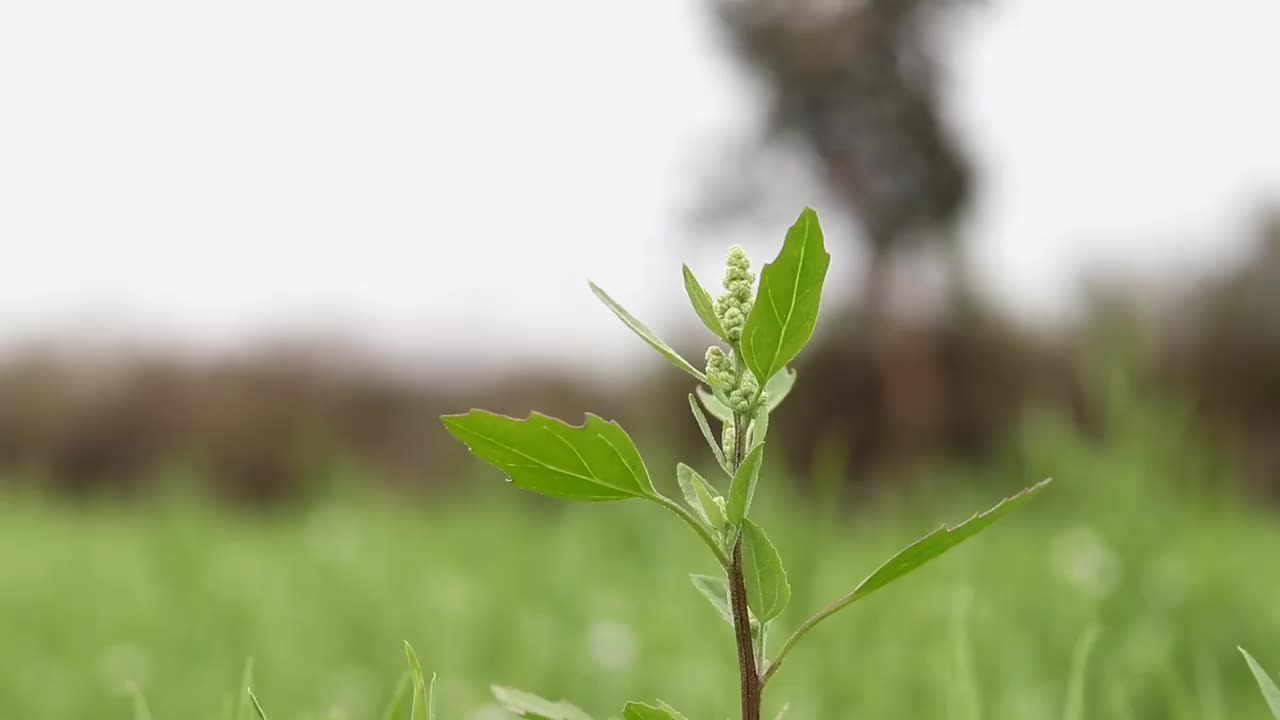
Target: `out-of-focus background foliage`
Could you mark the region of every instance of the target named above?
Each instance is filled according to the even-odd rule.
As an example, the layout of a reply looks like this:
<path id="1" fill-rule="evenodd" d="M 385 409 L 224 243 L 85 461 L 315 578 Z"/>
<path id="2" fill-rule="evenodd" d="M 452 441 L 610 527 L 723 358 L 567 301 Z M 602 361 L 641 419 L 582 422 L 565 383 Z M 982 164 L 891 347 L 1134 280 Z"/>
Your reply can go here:
<path id="1" fill-rule="evenodd" d="M 503 718 L 485 697 L 490 681 L 570 698 L 602 715 L 630 697 L 663 697 L 696 718 L 733 713 L 732 638 L 683 577 L 710 567 L 671 519 L 632 505 L 567 507 L 511 492 L 443 432 L 436 416 L 476 406 L 521 415 L 535 409 L 576 421 L 587 410 L 622 421 L 665 490 L 676 459 L 709 460 L 685 403 L 687 378 L 647 352 L 585 290 L 590 274 L 696 363 L 709 341 L 681 299 L 681 259 L 711 285 L 728 244 L 742 242 L 761 265 L 803 204 L 820 210 L 834 262 L 817 337 L 798 363 L 799 385 L 773 420 L 762 507 L 796 589 L 781 629 L 792 628 L 913 537 L 1049 475 L 1058 482 L 1022 516 L 831 624 L 799 650 L 769 692 L 796 717 L 1059 718 L 1073 646 L 1096 623 L 1087 718 L 1263 718 L 1236 644 L 1280 667 L 1280 158 L 1272 8 L 1085 3 L 1067 9 L 1017 2 L 727 0 L 620 9 L 567 2 L 425 9 L 396 5 L 229 4 L 197 13 L 151 4 L 0 9 L 0 530 L 0 718 L 128 718 L 127 687 L 141 687 L 158 717 L 222 717 L 249 655 L 271 717 L 373 717 L 399 677 L 402 638 L 439 674 L 446 718 Z"/>

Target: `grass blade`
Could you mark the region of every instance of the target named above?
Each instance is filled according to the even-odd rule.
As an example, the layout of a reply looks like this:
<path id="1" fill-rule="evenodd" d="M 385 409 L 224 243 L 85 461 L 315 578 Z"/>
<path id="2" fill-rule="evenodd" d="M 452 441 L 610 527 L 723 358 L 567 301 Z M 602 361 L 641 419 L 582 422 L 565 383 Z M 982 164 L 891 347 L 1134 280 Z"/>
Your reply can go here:
<path id="1" fill-rule="evenodd" d="M 267 720 L 267 716 L 254 692 L 253 692 L 252 688 L 247 688 L 247 694 L 257 715 L 260 720 Z"/>
<path id="2" fill-rule="evenodd" d="M 136 684 L 130 683 L 128 687 L 128 691 L 132 698 L 134 712 L 133 714 L 134 720 L 152 720 L 152 716 L 150 712 L 149 707 L 144 695 Z"/>
<path id="3" fill-rule="evenodd" d="M 1275 682 L 1252 656 L 1241 647 L 1239 649 L 1255 678 L 1272 714 L 1276 719 L 1280 720 L 1280 691 Z"/>
<path id="4" fill-rule="evenodd" d="M 411 676 L 410 671 L 406 670 L 401 675 L 383 712 L 380 716 L 380 720 L 397 720 L 400 716 L 401 709 L 406 692 L 410 688 Z"/>

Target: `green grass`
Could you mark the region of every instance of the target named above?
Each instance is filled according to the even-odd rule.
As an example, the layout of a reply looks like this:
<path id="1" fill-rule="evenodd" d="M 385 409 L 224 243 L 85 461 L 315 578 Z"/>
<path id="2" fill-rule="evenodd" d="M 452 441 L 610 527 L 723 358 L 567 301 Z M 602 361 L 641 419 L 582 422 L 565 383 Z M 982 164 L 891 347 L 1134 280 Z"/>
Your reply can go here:
<path id="1" fill-rule="evenodd" d="M 640 503 L 565 506 L 510 492 L 394 503 L 367 497 L 340 499 L 278 513 L 234 513 L 192 501 L 70 506 L 27 496 L 0 498 L 0 718 L 134 718 L 136 685 L 154 718 L 221 718 L 240 701 L 241 668 L 254 657 L 254 691 L 273 719 L 378 718 L 405 674 L 403 641 L 411 641 L 428 675 L 435 671 L 439 717 L 461 720 L 503 718 L 486 689 L 495 683 L 569 699 L 604 719 L 630 699 L 665 699 L 694 719 L 734 716 L 737 694 L 732 632 L 688 582 L 687 573 L 715 571 L 704 547 L 673 517 Z M 849 512 L 818 509 L 791 499 L 767 468 L 756 507 L 788 566 L 795 596 L 772 636 L 774 646 L 811 611 L 847 591 L 889 554 L 941 522 L 961 520 L 1013 488 L 1052 473 L 1058 482 L 1041 497 L 954 553 L 828 622 L 799 646 L 768 690 L 766 715 L 790 702 L 788 718 L 983 719 L 1260 720 L 1268 712 L 1235 647 L 1244 644 L 1260 657 L 1280 657 L 1280 526 L 1275 517 L 1230 500 L 1231 493 L 1197 490 L 1195 482 L 1228 471 L 1167 423 L 1119 425 L 1110 444 L 1093 448 L 1051 423 L 1032 423 L 994 482 L 979 485 L 967 472 L 938 470 L 936 480 Z M 1096 622 L 1099 633 L 1084 667 L 1082 642 Z M 651 462 L 665 492 L 675 483 Z"/>

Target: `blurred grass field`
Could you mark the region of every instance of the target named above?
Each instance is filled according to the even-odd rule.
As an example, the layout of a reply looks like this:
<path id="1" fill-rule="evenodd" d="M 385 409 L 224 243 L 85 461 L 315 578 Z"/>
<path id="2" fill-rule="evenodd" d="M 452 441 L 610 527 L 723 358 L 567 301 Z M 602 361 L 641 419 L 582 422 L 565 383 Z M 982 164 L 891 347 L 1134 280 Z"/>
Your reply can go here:
<path id="1" fill-rule="evenodd" d="M 273 512 L 232 511 L 182 494 L 138 503 L 68 503 L 34 495 L 7 495 L 0 508 L 0 716 L 7 718 L 132 718 L 128 686 L 140 686 L 157 718 L 225 718 L 246 657 L 255 658 L 258 693 L 271 718 L 374 718 L 404 670 L 401 641 L 411 640 L 427 669 L 437 671 L 441 717 L 464 720 L 507 717 L 489 701 L 488 684 L 505 684 L 575 701 L 598 717 L 609 717 L 625 700 L 663 698 L 696 719 L 733 716 L 738 695 L 731 632 L 695 592 L 685 575 L 715 570 L 704 549 L 673 516 L 638 502 L 564 506 L 503 488 L 495 474 L 477 466 L 474 478 L 458 478 L 458 490 L 408 501 L 337 490 L 324 501 Z M 775 645 L 809 613 L 846 591 L 892 552 L 943 521 L 956 522 L 1025 484 L 1053 475 L 1054 488 L 977 539 L 830 621 L 800 645 L 767 692 L 768 717 L 789 701 L 791 718 L 907 718 L 1040 720 L 1062 718 L 1073 647 L 1094 623 L 1102 630 L 1088 669 L 1084 717 L 1123 720 L 1264 718 L 1267 712 L 1235 648 L 1246 644 L 1265 665 L 1280 666 L 1280 523 L 1273 514 L 1237 498 L 1230 469 L 1169 407 L 1114 411 L 1106 442 L 1086 441 L 1054 420 L 1031 421 L 992 481 L 963 468 L 936 468 L 890 496 L 850 500 L 819 477 L 808 499 L 796 497 L 778 468 L 768 468 L 757 506 L 788 567 L 795 597 L 770 637 Z M 649 462 L 662 490 L 677 496 L 668 463 Z"/>

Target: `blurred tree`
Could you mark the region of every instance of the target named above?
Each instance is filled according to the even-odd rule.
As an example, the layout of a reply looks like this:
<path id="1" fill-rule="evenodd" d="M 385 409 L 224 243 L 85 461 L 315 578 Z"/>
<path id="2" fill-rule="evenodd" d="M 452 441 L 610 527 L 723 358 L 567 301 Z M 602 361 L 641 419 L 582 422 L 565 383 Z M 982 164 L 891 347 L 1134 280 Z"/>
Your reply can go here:
<path id="1" fill-rule="evenodd" d="M 834 199 L 849 209 L 861 228 L 868 250 L 860 301 L 861 328 L 879 371 L 883 413 L 891 447 L 907 436 L 931 435 L 946 411 L 944 386 L 929 332 L 895 333 L 888 306 L 895 255 L 903 247 L 927 245 L 942 250 L 948 294 L 952 299 L 969 297 L 957 253 L 954 228 L 971 193 L 969 164 L 942 122 L 937 51 L 941 22 L 957 0 L 717 0 L 716 7 L 738 55 L 766 81 L 771 91 L 765 146 L 801 146 L 812 155 Z M 738 184 L 721 197 L 752 203 L 762 189 L 749 186 L 761 174 L 737 171 Z"/>

